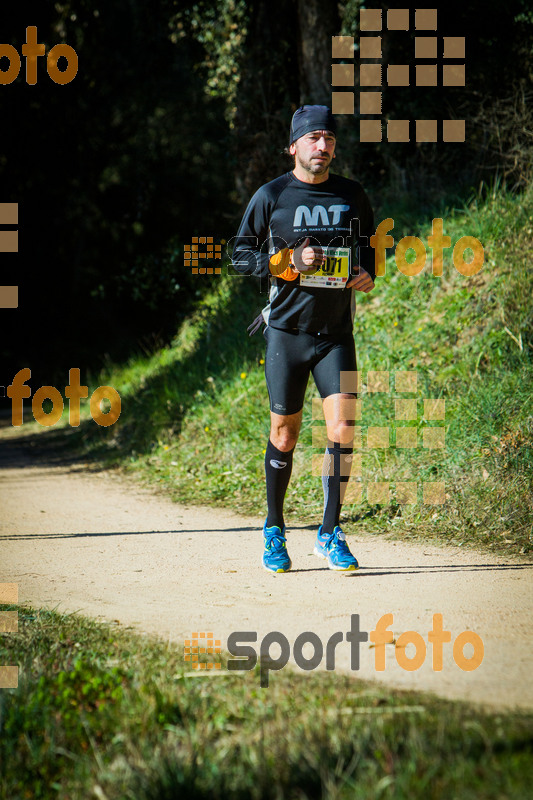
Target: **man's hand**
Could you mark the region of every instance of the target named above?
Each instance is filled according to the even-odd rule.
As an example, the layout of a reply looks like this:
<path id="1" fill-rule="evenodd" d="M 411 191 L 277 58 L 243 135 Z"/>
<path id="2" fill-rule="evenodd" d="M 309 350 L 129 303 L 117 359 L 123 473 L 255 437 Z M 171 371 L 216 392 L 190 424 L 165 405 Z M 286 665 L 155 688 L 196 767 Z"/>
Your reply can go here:
<path id="1" fill-rule="evenodd" d="M 366 293 L 370 292 L 374 288 L 375 284 L 369 273 L 361 267 L 359 266 L 360 274 L 350 279 L 344 288 L 354 288 L 358 291 L 361 291 Z"/>
<path id="2" fill-rule="evenodd" d="M 310 239 L 309 236 L 300 246 L 294 249 L 292 258 L 294 269 L 298 272 L 305 272 L 311 269 L 321 266 L 325 260 L 325 256 L 323 250 L 320 246 L 308 246 Z"/>

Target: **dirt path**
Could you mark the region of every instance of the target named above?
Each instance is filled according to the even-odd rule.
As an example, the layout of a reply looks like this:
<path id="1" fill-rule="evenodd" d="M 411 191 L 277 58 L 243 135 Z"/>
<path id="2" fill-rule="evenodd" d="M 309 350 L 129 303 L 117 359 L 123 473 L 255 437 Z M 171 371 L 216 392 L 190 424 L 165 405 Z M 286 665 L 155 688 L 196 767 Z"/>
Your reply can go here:
<path id="1" fill-rule="evenodd" d="M 288 529 L 288 542 L 294 570 L 278 575 L 267 573 L 260 565 L 262 516 L 250 517 L 216 509 L 179 506 L 113 473 L 93 472 L 82 462 L 58 462 L 39 451 L 38 458 L 20 444 L 20 432 L 4 422 L 0 435 L 0 474 L 1 540 L 0 581 L 19 584 L 19 602 L 112 620 L 177 641 L 188 639 L 193 631 L 212 631 L 225 647 L 228 635 L 235 631 L 257 631 L 259 644 L 268 631 L 281 631 L 292 644 L 299 633 L 310 631 L 318 635 L 324 645 L 335 631 L 345 634 L 336 649 L 336 670 L 351 671 L 350 646 L 346 640 L 351 614 L 359 614 L 361 630 L 372 631 L 383 614 L 394 614 L 391 628 L 396 637 L 406 630 L 420 633 L 428 647 L 424 663 L 416 672 L 403 670 L 396 661 L 394 644 L 386 645 L 386 671 L 375 672 L 375 651 L 368 642 L 362 644 L 360 669 L 352 675 L 386 681 L 399 687 L 430 690 L 449 698 L 459 698 L 501 707 L 533 708 L 531 620 L 533 616 L 532 559 L 505 558 L 450 547 L 422 546 L 360 535 L 349 536 L 349 544 L 363 566 L 353 574 L 332 573 L 312 553 L 316 528 L 297 523 Z M 484 641 L 484 659 L 475 671 L 462 671 L 453 659 L 452 644 L 445 644 L 442 672 L 432 670 L 432 649 L 427 640 L 434 613 L 443 614 L 444 628 L 451 631 L 452 643 L 463 630 L 475 631 Z M 411 658 L 416 648 L 411 644 L 403 652 Z M 470 657 L 473 647 L 466 645 L 464 655 Z M 302 652 L 310 657 L 311 645 Z"/>

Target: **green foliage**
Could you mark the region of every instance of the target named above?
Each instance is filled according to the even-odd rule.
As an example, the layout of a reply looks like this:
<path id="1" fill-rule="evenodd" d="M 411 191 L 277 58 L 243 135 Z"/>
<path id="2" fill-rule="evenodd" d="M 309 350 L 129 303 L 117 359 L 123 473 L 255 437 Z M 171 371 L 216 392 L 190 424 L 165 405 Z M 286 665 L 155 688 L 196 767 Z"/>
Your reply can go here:
<path id="1" fill-rule="evenodd" d="M 272 2 L 165 0 L 154 5 L 124 0 L 103 4 L 88 0 L 64 0 L 39 6 L 38 35 L 48 49 L 54 43 L 67 43 L 79 53 L 79 73 L 71 84 L 58 88 L 48 78 L 40 59 L 38 86 L 31 88 L 20 77 L 3 92 L 4 125 L 0 173 L 5 196 L 17 199 L 24 211 L 26 265 L 19 278 L 26 315 L 14 315 L 12 336 L 1 345 L 2 359 L 17 368 L 24 364 L 64 370 L 76 363 L 100 366 L 103 353 L 120 360 L 139 350 L 138 341 L 155 336 L 168 343 L 178 322 L 188 313 L 204 287 L 183 267 L 182 250 L 197 234 L 229 239 L 236 229 L 242 207 L 252 191 L 286 167 L 279 153 L 285 144 L 291 114 L 309 90 L 307 78 L 316 72 L 316 52 L 304 46 L 312 36 L 305 21 L 320 15 L 320 5 Z M 451 0 L 438 9 L 441 35 L 467 35 L 467 85 L 449 90 L 383 87 L 383 116 L 387 119 L 463 117 L 468 121 L 466 143 L 358 143 L 358 118 L 342 114 L 339 119 L 339 160 L 345 173 L 371 187 L 374 204 L 381 208 L 402 197 L 405 215 L 414 211 L 428 213 L 488 175 L 501 175 L 521 189 L 531 176 L 531 88 L 533 29 L 526 0 L 510 0 L 503 11 L 497 1 L 469 3 Z M 414 29 L 407 32 L 381 32 L 389 63 L 412 63 Z M 28 4 L 17 4 L 3 22 L 4 39 L 20 49 L 28 21 Z M 360 0 L 349 0 L 340 7 L 342 26 L 338 32 L 357 34 Z M 330 85 L 330 58 L 324 59 L 322 86 Z M 22 131 L 32 132 L 28 147 L 23 142 Z"/>
<path id="2" fill-rule="evenodd" d="M 214 5 L 204 1 L 176 13 L 168 23 L 172 32 L 169 38 L 176 43 L 187 37 L 194 37 L 205 49 L 205 60 L 195 66 L 198 69 L 206 70 L 207 75 L 204 91 L 210 96 L 223 98 L 226 106 L 226 116 L 231 126 L 237 109 L 235 104 L 241 78 L 242 50 L 247 36 L 248 7 L 244 0 L 225 0 Z"/>
<path id="3" fill-rule="evenodd" d="M 183 246 L 195 236 L 228 236 L 228 219 L 220 213 L 220 201 L 230 196 L 232 176 L 229 162 L 224 100 L 204 94 L 205 75 L 194 67 L 203 58 L 203 46 L 189 37 L 173 44 L 168 25 L 176 6 L 169 0 L 152 7 L 127 0 L 97 5 L 91 0 L 67 0 L 47 7 L 38 26 L 39 42 L 67 42 L 79 52 L 79 75 L 66 87 L 47 86 L 42 75 L 29 103 L 26 85 L 13 84 L 5 97 L 4 114 L 10 121 L 4 132 L 0 174 L 6 195 L 20 201 L 27 235 L 25 256 L 27 284 L 21 284 L 25 313 L 14 320 L 13 341 L 28 340 L 27 353 L 12 353 L 11 341 L 2 347 L 20 365 L 46 362 L 56 369 L 58 352 L 68 368 L 74 363 L 101 363 L 101 354 L 107 352 L 119 357 L 138 349 L 139 338 L 155 333 L 168 342 L 181 316 L 186 314 L 202 286 L 183 265 Z M 27 7 L 5 20 L 4 40 L 18 42 L 28 24 Z M 18 153 L 23 130 L 37 131 L 25 153 Z M 34 333 L 46 325 L 47 338 Z M 81 318 L 91 321 L 82 327 Z"/>
<path id="4" fill-rule="evenodd" d="M 90 748 L 102 746 L 111 720 L 123 699 L 123 687 L 128 678 L 127 671 L 109 663 L 111 638 L 99 632 L 97 648 L 88 644 L 97 630 L 88 622 L 80 623 L 65 617 L 55 632 L 53 628 L 54 615 L 47 612 L 38 612 L 33 615 L 22 612 L 22 640 L 14 639 L 14 660 L 19 662 L 22 677 L 17 690 L 3 691 L 0 701 L 0 761 L 11 764 L 12 771 L 6 791 L 6 770 L 0 782 L 1 796 L 49 798 L 51 789 L 58 789 L 70 759 L 78 765 Z M 80 765 L 80 777 L 89 774 L 88 763 Z"/>
<path id="5" fill-rule="evenodd" d="M 533 495 L 529 463 L 532 439 L 530 402 L 532 381 L 533 277 L 528 265 L 528 245 L 533 227 L 532 193 L 516 198 L 497 185 L 488 196 L 474 196 L 467 207 L 445 214 L 444 231 L 454 244 L 463 235 L 476 236 L 484 245 L 486 261 L 480 273 L 467 279 L 452 266 L 451 249 L 445 250 L 444 275 L 437 279 L 428 270 L 410 279 L 399 272 L 393 256 L 387 260 L 387 273 L 372 294 L 359 297 L 355 325 L 359 369 L 365 377 L 372 369 L 390 372 L 390 393 L 363 393 L 361 454 L 363 483 L 388 482 L 392 490 L 390 505 L 370 503 L 363 491 L 362 502 L 344 502 L 344 520 L 365 531 L 410 536 L 438 536 L 457 543 L 473 542 L 494 548 L 527 552 L 532 548 Z M 108 458 L 118 460 L 161 485 L 177 500 L 230 505 L 251 512 L 264 505 L 263 455 L 269 428 L 261 336 L 250 339 L 244 333 L 258 299 L 256 282 L 227 276 L 220 279 L 181 328 L 173 346 L 105 377 L 105 382 L 118 387 L 123 397 L 123 415 L 111 433 L 91 430 L 93 443 L 100 442 Z M 321 481 L 311 474 L 311 455 L 320 456 L 321 448 L 313 448 L 312 399 L 317 393 L 311 380 L 305 401 L 302 428 L 285 508 L 289 519 L 316 519 L 322 511 Z M 400 504 L 395 482 L 445 482 L 445 505 L 424 504 L 420 486 L 416 505 Z M 418 378 L 417 394 L 394 393 L 394 373 L 400 370 L 415 370 Z M 375 450 L 365 446 L 368 427 L 389 426 L 391 448 Z M 417 397 L 417 419 L 407 422 L 395 419 L 395 397 Z M 425 419 L 423 398 L 445 398 L 445 422 Z M 416 427 L 418 443 L 417 449 L 394 448 L 398 427 Z M 445 449 L 422 447 L 425 430 L 445 426 Z M 423 240 L 430 232 L 427 223 L 419 233 Z"/>
<path id="6" fill-rule="evenodd" d="M 300 797 L 339 800 L 351 798 L 478 798 L 527 797 L 532 779 L 531 714 L 494 714 L 420 693 L 397 691 L 347 675 L 324 673 L 297 674 L 288 669 L 271 675 L 269 689 L 259 689 L 259 671 L 235 673 L 222 668 L 217 675 L 191 675 L 178 646 L 140 636 L 118 625 L 102 624 L 74 615 L 19 609 L 19 632 L 0 641 L 0 662 L 20 664 L 22 677 L 18 689 L 0 691 L 0 795 L 7 798 L 96 797 L 118 800 L 161 800 L 174 797 L 256 800 L 263 798 Z"/>
<path id="7" fill-rule="evenodd" d="M 366 7 L 364 0 L 345 0 L 347 1 L 341 4 L 341 11 L 342 27 L 339 35 L 358 37 L 359 31 L 359 17 L 361 7 Z"/>

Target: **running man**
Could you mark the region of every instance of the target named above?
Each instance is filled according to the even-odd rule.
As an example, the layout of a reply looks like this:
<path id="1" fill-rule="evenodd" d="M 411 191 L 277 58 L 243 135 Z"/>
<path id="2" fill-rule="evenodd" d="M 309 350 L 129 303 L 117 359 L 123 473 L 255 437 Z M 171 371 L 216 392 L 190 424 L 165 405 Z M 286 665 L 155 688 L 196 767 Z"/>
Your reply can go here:
<path id="1" fill-rule="evenodd" d="M 293 114 L 288 152 L 295 158 L 294 169 L 260 187 L 249 202 L 233 245 L 233 266 L 240 273 L 270 279 L 269 301 L 258 320 L 267 324 L 264 333 L 266 341 L 265 372 L 270 401 L 271 429 L 265 457 L 267 516 L 263 530 L 264 542 L 263 567 L 274 572 L 287 572 L 292 566 L 287 549 L 283 505 L 292 470 L 293 453 L 300 431 L 303 404 L 310 371 L 322 398 L 328 438 L 323 470 L 324 512 L 313 552 L 326 560 L 330 569 L 342 571 L 358 569 L 358 562 L 349 549 L 339 523 L 340 510 L 351 468 L 355 414 L 355 386 L 345 384 L 344 374 L 357 371 L 353 330 L 355 291 L 370 292 L 374 287 L 375 268 L 368 238 L 373 234 L 373 211 L 361 184 L 328 172 L 335 155 L 336 121 L 328 106 L 304 105 Z"/>

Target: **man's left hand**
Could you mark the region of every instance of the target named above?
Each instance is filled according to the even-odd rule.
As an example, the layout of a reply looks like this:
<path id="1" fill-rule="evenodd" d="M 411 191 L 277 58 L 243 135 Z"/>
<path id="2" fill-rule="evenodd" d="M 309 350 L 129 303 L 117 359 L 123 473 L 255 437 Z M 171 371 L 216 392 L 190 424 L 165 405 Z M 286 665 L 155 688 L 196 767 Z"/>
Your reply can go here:
<path id="1" fill-rule="evenodd" d="M 375 283 L 369 273 L 363 268 L 359 267 L 360 274 L 348 280 L 345 288 L 354 288 L 358 291 L 361 291 L 367 293 L 371 291 L 375 287 Z"/>

